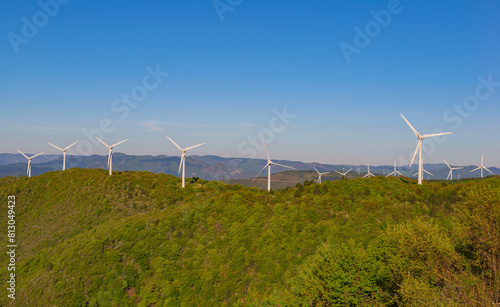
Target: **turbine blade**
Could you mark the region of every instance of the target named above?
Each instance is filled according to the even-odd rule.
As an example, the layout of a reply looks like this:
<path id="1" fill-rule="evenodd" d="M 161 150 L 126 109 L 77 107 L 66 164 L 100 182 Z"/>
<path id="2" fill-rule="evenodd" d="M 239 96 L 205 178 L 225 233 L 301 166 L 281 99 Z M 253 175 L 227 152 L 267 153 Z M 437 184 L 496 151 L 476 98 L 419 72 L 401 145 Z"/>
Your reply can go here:
<path id="1" fill-rule="evenodd" d="M 112 147 L 108 145 L 103 141 L 96 136 L 94 137 L 100 141 L 100 142 L 106 146 L 106 147 L 110 148 Z"/>
<path id="2" fill-rule="evenodd" d="M 344 174 L 340 172 L 335 170 L 335 172 L 342 176 L 344 176 Z"/>
<path id="3" fill-rule="evenodd" d="M 472 170 L 469 172 L 473 172 L 480 169 L 482 167 L 478 167 L 478 168 Z"/>
<path id="4" fill-rule="evenodd" d="M 450 165 L 445 161 L 447 160 L 444 160 L 444 161 L 449 168 L 451 169 Z"/>
<path id="5" fill-rule="evenodd" d="M 23 155 L 23 156 L 29 160 L 31 158 L 29 158 L 23 153 L 18 149 L 16 150 Z"/>
<path id="6" fill-rule="evenodd" d="M 263 140 L 262 138 L 262 142 L 264 146 L 265 150 L 268 160 L 269 162 L 270 160 L 270 158 L 268 154 L 267 149 Z"/>
<path id="7" fill-rule="evenodd" d="M 352 169 L 351 167 L 349 170 L 345 172 L 345 174 L 349 173 Z"/>
<path id="8" fill-rule="evenodd" d="M 262 172 L 263 170 L 264 172 L 264 168 L 265 169 L 269 166 L 269 162 L 268 165 L 267 163 L 265 167 L 264 165 L 264 167 L 256 176 L 252 181 L 253 182 Z"/>
<path id="9" fill-rule="evenodd" d="M 438 136 L 451 134 L 454 132 L 447 132 L 445 133 L 429 134 L 422 135 L 422 136 L 420 137 L 425 138 Z"/>
<path id="10" fill-rule="evenodd" d="M 483 166 L 483 168 L 492 174 L 494 173 L 492 172 L 487 168 Z"/>
<path id="11" fill-rule="evenodd" d="M 417 146 L 412 159 L 410 164 L 410 168 L 411 167 L 418 151 L 421 146 L 422 142 L 422 139 L 419 139 Z"/>
<path id="12" fill-rule="evenodd" d="M 71 147 L 80 141 L 78 140 L 76 141 L 70 145 L 65 148 L 65 150 L 69 149 Z"/>
<path id="13" fill-rule="evenodd" d="M 287 168 L 291 169 L 295 169 L 296 168 L 292 167 L 276 163 L 272 162 L 271 163 L 271 164 Z"/>
<path id="14" fill-rule="evenodd" d="M 44 154 L 44 152 L 40 152 L 42 153 L 39 153 L 35 155 L 30 158 L 31 159 L 37 156 Z"/>
<path id="15" fill-rule="evenodd" d="M 178 145 L 170 138 L 167 136 L 168 139 L 181 151 L 183 151 L 183 149 Z"/>
<path id="16" fill-rule="evenodd" d="M 183 163 L 183 162 L 185 158 L 185 152 L 182 152 L 180 163 L 178 173 L 180 173 Z"/>
<path id="17" fill-rule="evenodd" d="M 53 144 L 52 144 L 49 142 L 48 144 L 52 146 L 61 151 L 65 151 L 64 150 Z"/>
<path id="18" fill-rule="evenodd" d="M 412 130 L 417 137 L 420 138 L 420 136 L 418 132 L 416 130 L 403 115 L 400 112 L 400 114 Z"/>
<path id="19" fill-rule="evenodd" d="M 202 143 L 200 144 L 186 148 L 185 151 L 198 147 L 203 145 L 206 143 Z"/>
<path id="20" fill-rule="evenodd" d="M 112 145 L 111 147 L 114 147 L 128 140 L 129 139 L 124 139 L 126 140 L 123 140 L 117 143 Z"/>
<path id="21" fill-rule="evenodd" d="M 452 177 L 452 169 L 450 169 L 450 171 L 446 179 L 447 181 L 450 177 L 451 175 Z"/>
<path id="22" fill-rule="evenodd" d="M 313 167 L 316 171 L 319 175 L 321 173 L 314 167 Z"/>
<path id="23" fill-rule="evenodd" d="M 428 171 L 424 169 L 423 168 L 423 172 L 424 172 L 432 176 L 434 175 Z"/>

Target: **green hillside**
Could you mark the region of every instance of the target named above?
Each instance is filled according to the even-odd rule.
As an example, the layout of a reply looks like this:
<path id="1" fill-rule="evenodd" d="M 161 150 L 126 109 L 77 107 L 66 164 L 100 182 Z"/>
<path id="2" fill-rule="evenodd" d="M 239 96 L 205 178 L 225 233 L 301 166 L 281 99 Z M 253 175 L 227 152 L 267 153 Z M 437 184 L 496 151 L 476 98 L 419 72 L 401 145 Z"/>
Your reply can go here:
<path id="1" fill-rule="evenodd" d="M 456 182 L 431 182 L 419 187 L 414 180 L 383 177 L 329 181 L 320 185 L 310 182 L 270 193 L 256 188 L 199 180 L 180 189 L 180 179 L 169 175 L 144 172 L 117 172 L 110 177 L 104 169 L 75 169 L 53 172 L 30 178 L 0 177 L 0 197 L 3 201 L 0 217 L 1 239 L 7 245 L 8 195 L 16 195 L 16 261 L 17 288 L 15 304 L 8 296 L 5 285 L 0 300 L 1 306 L 334 306 L 491 306 L 500 300 L 500 177 Z M 7 279 L 9 256 L 3 251 L 0 258 L 2 278 Z"/>

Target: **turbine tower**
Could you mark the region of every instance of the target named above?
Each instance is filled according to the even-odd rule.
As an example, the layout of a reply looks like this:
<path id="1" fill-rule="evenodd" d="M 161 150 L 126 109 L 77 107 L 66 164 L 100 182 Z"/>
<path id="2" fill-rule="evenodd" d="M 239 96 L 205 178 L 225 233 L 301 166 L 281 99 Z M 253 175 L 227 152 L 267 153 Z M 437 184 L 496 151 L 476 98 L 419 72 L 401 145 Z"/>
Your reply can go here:
<path id="1" fill-rule="evenodd" d="M 112 175 L 112 151 L 114 147 L 128 140 L 128 139 L 123 140 L 117 143 L 110 146 L 108 145 L 96 136 L 96 140 L 97 139 L 102 143 L 109 149 L 108 156 L 107 166 L 109 167 L 109 175 Z"/>
<path id="2" fill-rule="evenodd" d="M 28 163 L 27 172 L 28 177 L 31 177 L 31 160 L 35 157 L 40 155 L 44 153 L 43 152 L 30 157 L 27 156 L 18 149 L 17 150 L 18 152 L 22 154 L 22 155 L 28 159 Z"/>
<path id="3" fill-rule="evenodd" d="M 318 174 L 319 176 L 318 181 L 317 179 L 317 183 L 321 184 L 322 181 L 321 180 L 322 175 L 330 173 L 331 172 L 319 172 L 314 166 L 314 168 Z"/>
<path id="4" fill-rule="evenodd" d="M 376 176 L 374 175 L 370 172 L 369 165 L 368 163 L 368 171 L 366 175 L 362 177 L 364 178 L 369 177 L 367 178 L 374 177 Z"/>
<path id="5" fill-rule="evenodd" d="M 266 153 L 268 161 L 266 165 L 257 175 L 252 181 L 254 181 L 267 166 L 268 170 L 268 191 L 272 190 L 271 189 L 271 165 L 275 165 L 284 167 L 286 168 L 295 169 L 295 168 L 287 166 L 272 162 L 268 154 L 267 149 L 263 140 L 262 138 L 262 142 L 264 146 Z"/>
<path id="6" fill-rule="evenodd" d="M 452 175 L 453 170 L 462 169 L 464 168 L 462 167 L 458 167 L 452 168 L 446 161 L 445 159 L 444 161 L 449 168 L 450 170 L 448 175 L 446 179 L 449 180 L 453 180 Z"/>
<path id="7" fill-rule="evenodd" d="M 336 171 L 334 172 L 336 172 L 342 176 L 342 178 L 348 178 L 346 177 L 347 173 L 349 173 L 352 169 L 353 168 L 348 169 L 350 170 L 344 171 L 344 168 L 342 172 Z"/>
<path id="8" fill-rule="evenodd" d="M 388 177 L 394 174 L 394 176 L 396 176 L 397 177 L 399 173 L 400 176 L 404 176 L 398 171 L 397 172 L 396 160 L 394 163 L 394 171 L 387 175 L 386 177 Z"/>
<path id="9" fill-rule="evenodd" d="M 189 150 L 199 146 L 204 145 L 204 143 L 199 144 L 194 146 L 188 147 L 184 149 L 182 148 L 178 145 L 171 139 L 167 136 L 167 137 L 181 152 L 181 158 L 180 162 L 179 169 L 178 173 L 180 173 L 182 167 L 182 188 L 186 187 L 185 186 L 185 160 L 186 152 Z"/>
<path id="10" fill-rule="evenodd" d="M 54 145 L 49 142 L 48 144 L 63 152 L 63 170 L 65 170 L 65 161 L 66 153 L 67 149 L 68 149 L 80 141 L 78 139 L 77 141 L 63 149 L 58 147 L 59 146 Z"/>
<path id="11" fill-rule="evenodd" d="M 491 173 L 492 174 L 493 174 L 490 170 L 483 165 L 484 155 L 485 154 L 482 154 L 481 165 L 477 168 L 471 171 L 472 172 L 473 172 L 479 169 L 481 170 L 481 178 L 483 178 L 483 169 L 484 169 Z"/>
<path id="12" fill-rule="evenodd" d="M 410 127 L 418 139 L 419 140 L 410 165 L 410 168 L 414 160 L 417 153 L 418 151 L 419 153 L 419 157 L 418 178 L 418 184 L 421 185 L 422 183 L 423 168 L 422 153 L 422 142 L 424 138 L 433 137 L 437 136 L 450 134 L 454 132 L 439 133 L 435 134 L 428 134 L 420 135 L 416 130 L 408 121 L 402 114 L 400 114 L 406 122 Z"/>

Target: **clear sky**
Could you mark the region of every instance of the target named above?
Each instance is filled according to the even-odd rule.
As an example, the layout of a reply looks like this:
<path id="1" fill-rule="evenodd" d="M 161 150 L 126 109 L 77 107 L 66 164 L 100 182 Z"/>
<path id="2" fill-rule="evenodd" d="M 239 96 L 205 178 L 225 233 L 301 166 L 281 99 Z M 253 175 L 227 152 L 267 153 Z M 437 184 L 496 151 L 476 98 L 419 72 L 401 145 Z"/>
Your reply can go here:
<path id="1" fill-rule="evenodd" d="M 298 1 L 221 0 L 191 1 L 125 1 L 9 0 L 0 2 L 0 26 L 2 37 L 0 44 L 0 152 L 57 153 L 47 142 L 63 147 L 80 140 L 69 152 L 73 154 L 107 154 L 107 149 L 93 138 L 100 134 L 108 145 L 129 138 L 114 150 L 128 154 L 179 155 L 178 150 L 166 139 L 167 134 L 183 148 L 203 142 L 204 146 L 194 149 L 190 154 L 265 158 L 265 153 L 255 139 L 264 137 L 272 158 L 336 164 L 392 164 L 396 158 L 403 163 L 414 151 L 417 139 L 398 113 L 403 113 L 420 133 L 452 131 L 452 135 L 437 142 L 426 140 L 424 163 L 439 163 L 444 159 L 453 164 L 479 164 L 483 152 L 486 166 L 500 166 L 500 2 L 496 0 L 480 1 L 377 1 L 328 0 Z"/>

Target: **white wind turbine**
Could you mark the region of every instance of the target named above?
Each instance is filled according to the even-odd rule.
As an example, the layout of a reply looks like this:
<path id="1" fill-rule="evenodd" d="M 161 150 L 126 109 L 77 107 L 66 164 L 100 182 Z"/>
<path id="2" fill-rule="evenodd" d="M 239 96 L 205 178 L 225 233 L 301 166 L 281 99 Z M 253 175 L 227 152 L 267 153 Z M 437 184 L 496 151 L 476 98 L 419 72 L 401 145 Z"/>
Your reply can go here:
<path id="1" fill-rule="evenodd" d="M 188 147 L 184 149 L 182 148 L 178 145 L 171 139 L 167 136 L 168 139 L 182 152 L 181 157 L 178 174 L 179 173 L 180 173 L 182 167 L 182 188 L 186 187 L 185 186 L 185 159 L 186 151 L 187 151 L 194 148 L 205 144 L 203 143 L 199 144 L 194 146 Z"/>
<path id="2" fill-rule="evenodd" d="M 418 178 L 418 184 L 421 185 L 422 183 L 423 168 L 422 153 L 422 142 L 424 138 L 433 137 L 437 136 L 450 134 L 454 132 L 439 133 L 435 134 L 428 134 L 420 135 L 416 130 L 408 121 L 402 114 L 400 114 L 406 122 L 410 127 L 419 140 L 414 154 L 412 160 L 410 164 L 410 168 L 411 166 L 418 151 L 419 153 L 419 157 Z"/>
<path id="3" fill-rule="evenodd" d="M 353 168 L 348 169 L 350 170 L 344 171 L 344 168 L 342 172 L 336 171 L 334 172 L 336 172 L 342 176 L 343 179 L 344 177 L 347 178 L 346 176 L 348 172 L 349 173 L 352 169 Z"/>
<path id="4" fill-rule="evenodd" d="M 397 172 L 396 160 L 394 163 L 394 171 L 387 175 L 386 177 L 388 177 L 394 174 L 394 176 L 398 176 L 399 173 L 400 176 L 404 176 L 398 171 Z"/>
<path id="5" fill-rule="evenodd" d="M 481 170 L 481 178 L 483 178 L 483 169 L 485 169 L 486 170 L 492 174 L 493 174 L 490 170 L 483 165 L 484 154 L 482 154 L 481 165 L 477 168 L 471 171 L 472 172 L 473 172 L 479 169 Z"/>
<path id="6" fill-rule="evenodd" d="M 452 174 L 453 170 L 462 169 L 464 168 L 462 167 L 458 167 L 452 168 L 446 161 L 445 159 L 444 161 L 449 168 L 450 170 L 448 175 L 446 179 L 448 180 L 452 180 L 453 178 L 452 179 Z"/>
<path id="7" fill-rule="evenodd" d="M 433 174 L 428 171 L 424 169 L 422 169 L 422 171 L 428 174 L 428 179 L 431 178 L 429 176 L 433 176 Z M 417 173 L 419 172 L 415 173 L 414 175 L 411 176 L 413 177 L 419 174 Z"/>
<path id="8" fill-rule="evenodd" d="M 63 170 L 65 170 L 65 161 L 66 153 L 67 149 L 68 149 L 80 141 L 78 140 L 75 142 L 63 149 L 58 147 L 59 146 L 54 145 L 49 142 L 48 144 L 63 152 Z"/>
<path id="9" fill-rule="evenodd" d="M 375 175 L 371 173 L 369 167 L 369 163 L 368 166 L 368 171 L 366 175 L 362 177 L 364 178 L 369 177 L 367 178 L 374 177 L 375 177 Z"/>
<path id="10" fill-rule="evenodd" d="M 268 170 L 268 191 L 272 190 L 271 189 L 271 165 L 275 165 L 284 167 L 286 168 L 295 169 L 295 168 L 287 166 L 272 162 L 268 154 L 267 149 L 263 140 L 262 138 L 262 140 L 263 144 L 265 149 L 268 160 L 267 164 L 264 167 L 257 175 L 252 181 L 254 181 L 267 166 Z"/>
<path id="11" fill-rule="evenodd" d="M 330 173 L 331 172 L 319 172 L 314 166 L 314 168 L 318 174 L 319 176 L 319 177 L 317 181 L 317 183 L 321 184 L 319 183 L 323 182 L 321 180 L 322 175 Z"/>
<path id="12" fill-rule="evenodd" d="M 108 145 L 103 141 L 96 136 L 97 139 L 102 143 L 109 149 L 108 156 L 107 166 L 109 167 L 109 175 L 112 175 L 112 151 L 114 147 L 128 140 L 128 139 L 123 140 L 110 146 Z"/>
<path id="13" fill-rule="evenodd" d="M 22 154 L 22 155 L 28 159 L 28 163 L 27 172 L 28 177 L 31 177 L 31 160 L 35 157 L 40 155 L 44 153 L 43 152 L 30 157 L 27 156 L 18 149 L 17 150 L 18 152 Z"/>

